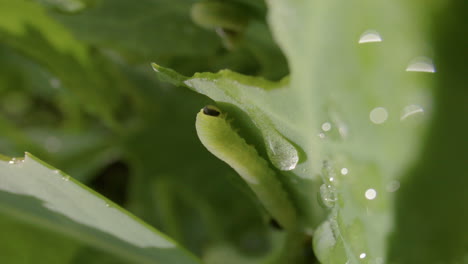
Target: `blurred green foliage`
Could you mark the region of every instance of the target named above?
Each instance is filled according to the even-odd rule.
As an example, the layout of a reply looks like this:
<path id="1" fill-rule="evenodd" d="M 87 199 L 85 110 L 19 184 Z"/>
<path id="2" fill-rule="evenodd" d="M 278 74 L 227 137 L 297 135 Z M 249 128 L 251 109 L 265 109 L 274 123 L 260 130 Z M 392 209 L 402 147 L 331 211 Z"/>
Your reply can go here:
<path id="1" fill-rule="evenodd" d="M 266 40 L 269 49 L 277 50 L 276 55 L 259 57 L 249 43 L 231 52 L 226 50 L 215 33 L 200 28 L 191 21 L 190 12 L 192 1 L 141 1 L 137 4 L 127 1 L 83 1 L 83 8 L 78 10 L 62 7 L 76 1 L 0 1 L 0 153 L 12 157 L 23 156 L 24 151 L 31 152 L 116 201 L 147 222 L 171 236 L 199 256 L 212 245 L 227 244 L 249 255 L 260 255 L 270 248 L 268 227 L 258 204 L 232 170 L 205 151 L 196 137 L 194 125 L 195 113 L 210 100 L 157 81 L 150 66 L 150 61 L 157 61 L 187 74 L 199 71 L 216 71 L 223 68 L 230 68 L 248 74 L 264 74 L 276 80 L 287 74 L 285 66 L 270 74 L 265 66 L 285 59 L 270 40 Z M 30 240 L 24 236 L 18 248 L 13 244 L 0 250 L 2 263 L 31 263 L 32 259 L 43 259 L 41 263 L 60 263 L 77 261 L 89 256 L 102 255 L 78 243 L 65 243 L 68 239 L 50 234 L 49 242 L 39 243 L 34 239 L 37 227 L 31 226 Z M 40 249 L 69 244 L 72 250 L 55 260 L 45 257 L 50 253 Z M 2 230 L 9 229 L 8 237 L 18 237 L 11 221 L 1 225 Z M 37 247 L 27 255 L 17 254 L 10 250 L 24 251 L 23 247 Z M 251 5 L 265 13 L 265 7 L 260 1 Z M 254 34 L 268 37 L 268 31 Z M 46 232 L 38 228 L 38 234 Z M 265 24 L 260 30 L 266 30 Z"/>

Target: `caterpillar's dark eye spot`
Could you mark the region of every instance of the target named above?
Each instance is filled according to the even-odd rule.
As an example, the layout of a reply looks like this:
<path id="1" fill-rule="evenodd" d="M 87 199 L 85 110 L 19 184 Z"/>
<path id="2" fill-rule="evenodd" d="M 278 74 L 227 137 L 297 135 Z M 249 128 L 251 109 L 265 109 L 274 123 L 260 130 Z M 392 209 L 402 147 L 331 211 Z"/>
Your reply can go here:
<path id="1" fill-rule="evenodd" d="M 272 218 L 269 223 L 271 227 L 272 226 L 274 229 L 279 230 L 283 230 L 283 229 L 279 223 L 274 219 Z"/>
<path id="2" fill-rule="evenodd" d="M 203 113 L 210 116 L 215 116 L 215 117 L 220 115 L 220 112 L 219 111 L 208 106 L 205 106 L 203 109 Z"/>

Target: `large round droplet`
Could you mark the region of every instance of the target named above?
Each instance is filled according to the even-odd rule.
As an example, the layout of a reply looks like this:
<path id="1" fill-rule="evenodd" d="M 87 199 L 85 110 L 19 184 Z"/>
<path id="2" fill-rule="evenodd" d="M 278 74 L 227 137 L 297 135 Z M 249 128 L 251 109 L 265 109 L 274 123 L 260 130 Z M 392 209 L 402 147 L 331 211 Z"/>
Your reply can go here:
<path id="1" fill-rule="evenodd" d="M 376 190 L 374 189 L 368 189 L 367 191 L 366 189 L 365 195 L 366 199 L 370 200 L 374 200 L 376 198 L 377 194 Z"/>
<path id="2" fill-rule="evenodd" d="M 380 124 L 384 123 L 387 119 L 388 117 L 388 113 L 386 109 L 382 107 L 377 107 L 372 110 L 369 115 L 370 120 L 375 124 Z"/>
<path id="3" fill-rule="evenodd" d="M 279 169 L 285 171 L 293 170 L 296 166 L 299 160 L 298 150 L 286 139 L 283 136 L 276 132 L 270 132 L 266 137 L 267 153 L 272 164 Z"/>

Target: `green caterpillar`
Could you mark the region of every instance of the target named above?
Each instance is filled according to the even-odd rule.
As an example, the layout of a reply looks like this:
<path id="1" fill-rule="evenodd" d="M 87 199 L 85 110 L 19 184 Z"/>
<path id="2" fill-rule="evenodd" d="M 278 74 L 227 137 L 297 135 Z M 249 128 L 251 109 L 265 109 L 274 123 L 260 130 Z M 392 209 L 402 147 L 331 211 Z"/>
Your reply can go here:
<path id="1" fill-rule="evenodd" d="M 266 160 L 259 156 L 255 148 L 248 144 L 234 131 L 229 123 L 226 119 L 226 115 L 220 111 L 217 107 L 211 106 L 206 106 L 197 114 L 196 123 L 196 128 L 198 136 L 203 144 L 211 153 L 231 166 L 247 183 L 257 196 L 265 208 L 280 224 L 283 227 L 290 230 L 296 228 L 296 211 L 292 203 L 289 199 L 280 181 L 276 178 L 276 174 L 269 166 Z"/>

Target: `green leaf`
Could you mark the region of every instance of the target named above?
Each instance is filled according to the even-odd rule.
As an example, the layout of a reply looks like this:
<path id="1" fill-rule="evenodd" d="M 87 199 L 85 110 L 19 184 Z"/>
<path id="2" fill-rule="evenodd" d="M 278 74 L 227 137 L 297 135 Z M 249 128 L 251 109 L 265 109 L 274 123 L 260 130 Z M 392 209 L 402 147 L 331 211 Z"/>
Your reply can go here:
<path id="1" fill-rule="evenodd" d="M 198 73 L 191 77 L 185 77 L 156 65 L 152 65 L 161 77 L 205 95 L 214 100 L 239 123 L 240 130 L 252 130 L 259 136 L 249 138 L 271 161 L 292 193 L 302 214 L 304 232 L 315 228 L 314 245 L 316 256 L 324 263 L 357 263 L 361 262 L 382 263 L 389 257 L 389 249 L 393 242 L 410 250 L 412 245 L 405 244 L 405 240 L 392 241 L 390 235 L 406 225 L 418 229 L 409 212 L 417 207 L 408 208 L 402 199 L 410 199 L 415 193 L 412 189 L 418 188 L 412 181 L 421 182 L 417 173 L 413 173 L 412 168 L 419 165 L 425 151 L 432 143 L 426 140 L 436 116 L 446 111 L 439 106 L 434 108 L 435 97 L 433 89 L 440 80 L 437 61 L 431 58 L 433 44 L 428 33 L 435 4 L 398 2 L 387 3 L 311 1 L 292 1 L 270 0 L 268 4 L 270 9 L 269 19 L 275 38 L 286 54 L 291 71 L 290 79 L 275 83 L 226 71 L 215 73 Z M 417 251 L 419 259 L 437 249 L 428 246 Z M 426 171 L 425 178 L 436 182 L 439 175 Z M 456 238 L 451 246 L 460 249 L 460 236 Z M 429 226 L 441 231 L 435 221 L 423 229 L 429 232 Z M 440 202 L 438 197 L 426 201 L 427 205 Z M 325 209 L 317 208 L 317 193 Z M 456 211 L 461 203 L 452 199 L 456 205 L 448 215 Z M 447 239 L 453 235 L 438 233 L 438 237 Z M 317 228 L 324 212 L 329 215 Z M 459 197 L 461 193 L 458 189 L 451 197 Z M 438 154 L 429 159 L 434 164 Z M 399 237 L 403 239 L 408 232 L 402 232 Z M 459 261 L 459 249 L 454 259 Z M 445 222 L 453 222 L 452 215 Z M 297 164 L 291 161 L 298 157 Z"/>
<path id="2" fill-rule="evenodd" d="M 187 76 L 196 71 L 216 71 L 225 68 L 278 81 L 290 68 L 291 76 L 277 83 L 225 71 L 187 77 L 156 65 L 159 77 L 176 85 L 186 86 L 215 100 L 235 129 L 267 160 L 285 186 L 299 212 L 300 230 L 313 235 L 315 252 L 322 263 L 466 263 L 466 45 L 464 6 L 454 1 L 346 1 L 269 0 L 269 24 L 276 40 L 287 57 L 287 63 L 272 40 L 263 18 L 266 11 L 263 1 L 231 0 L 243 4 L 259 13 L 246 27 L 243 36 L 234 39 L 237 50 L 226 51 L 213 30 L 199 29 L 190 18 L 190 7 L 199 0 L 141 0 L 138 4 L 126 0 L 0 0 L 0 149 L 6 154 L 29 150 L 84 181 L 100 175 L 96 172 L 115 159 L 129 168 L 125 206 L 147 222 L 162 230 L 206 261 L 258 262 L 268 250 L 274 254 L 276 241 L 265 224 L 269 220 L 231 169 L 216 160 L 195 141 L 194 114 L 211 100 L 187 92 L 167 89 L 151 76 L 147 64 L 152 59 Z M 23 261 L 21 251 L 28 251 L 24 258 L 33 259 L 43 253 L 43 262 L 116 263 L 116 258 L 127 257 L 123 262 L 143 262 L 155 250 L 140 248 L 47 209 L 44 205 L 10 192 L 1 192 L 0 211 L 29 222 L 34 228 L 1 220 L 1 233 L 8 237 L 0 247 L 0 262 Z M 289 259 L 310 242 L 303 233 L 285 244 L 276 263 L 298 263 Z M 31 192 L 51 191 L 49 180 L 28 181 L 20 187 Z M 14 186 L 2 180 L 21 164 L 0 166 L 0 190 Z M 66 201 L 71 192 L 54 194 L 53 204 Z M 89 244 L 80 250 L 73 239 Z M 64 252 L 51 257 L 50 247 Z M 107 215 L 106 206 L 93 216 Z M 119 181 L 109 180 L 110 189 Z M 76 211 L 81 215 L 88 205 Z M 42 167 L 30 159 L 25 162 Z M 72 202 L 81 205 L 81 197 Z"/>
<path id="3" fill-rule="evenodd" d="M 128 260 L 140 263 L 198 263 L 196 259 L 169 239 L 160 233 L 108 200 L 90 190 L 62 172 L 49 167 L 30 154 L 26 154 L 25 159 L 13 159 L 9 161 L 0 161 L 0 180 L 2 184 L 0 188 L 0 210 L 4 213 L 18 218 L 29 223 L 42 226 L 56 232 L 61 233 L 99 248 Z"/>
<path id="4" fill-rule="evenodd" d="M 119 51 L 120 54 L 138 61 L 146 61 L 150 58 L 158 57 L 189 56 L 211 55 L 220 46 L 220 42 L 216 40 L 216 36 L 198 27 L 191 21 L 190 12 L 192 1 L 178 0 L 161 0 L 157 1 L 147 0 L 142 0 L 137 4 L 130 4 L 124 0 L 102 0 L 78 13 L 71 15 L 66 13 L 54 12 L 48 13 L 54 18 L 58 20 L 82 41 L 97 46 Z M 171 21 L 171 23 L 164 22 Z"/>
<path id="5" fill-rule="evenodd" d="M 468 263 L 468 253 L 466 245 L 468 245 L 468 215 L 466 211 L 468 196 L 466 189 L 468 182 L 466 175 L 466 161 L 468 156 L 466 136 L 468 132 L 468 122 L 461 120 L 466 120 L 468 91 L 466 87 L 466 67 L 462 66 L 468 59 L 468 53 L 464 52 L 468 37 L 466 33 L 466 24 L 465 3 L 457 1 L 451 1 L 437 11 L 433 21 L 440 21 L 434 24 L 432 31 L 435 44 L 435 59 L 438 63 L 433 119 L 426 139 L 426 143 L 421 150 L 421 158 L 409 172 L 404 182 L 401 183 L 402 188 L 396 200 L 395 231 L 391 237 L 390 260 L 396 263 Z"/>
<path id="6" fill-rule="evenodd" d="M 12 2 L 0 0 L 0 39 L 8 45 L 33 59 L 46 68 L 57 77 L 65 89 L 72 92 L 68 95 L 77 101 L 89 112 L 101 118 L 110 126 L 115 127 L 121 125 L 116 122 L 115 112 L 122 99 L 117 91 L 123 91 L 128 88 L 126 80 L 119 73 L 116 66 L 109 63 L 102 55 L 92 51 L 87 44 L 79 41 L 66 28 L 50 17 L 40 5 L 32 2 L 23 0 Z"/>
<path id="7" fill-rule="evenodd" d="M 265 146 L 259 151 L 267 156 L 276 168 L 289 176 L 283 178 L 293 197 L 303 218 L 302 226 L 306 229 L 311 229 L 320 221 L 322 212 L 313 192 L 313 184 L 312 177 L 307 174 L 304 163 L 307 159 L 307 155 L 300 149 L 297 141 L 293 142 L 281 132 L 288 131 L 293 132 L 292 137 L 297 136 L 293 120 L 293 105 L 285 104 L 289 97 L 288 77 L 277 83 L 258 78 L 246 76 L 225 70 L 215 74 L 211 73 L 198 73 L 190 78 L 178 75 L 173 71 L 155 64 L 151 64 L 162 80 L 170 80 L 174 84 L 185 86 L 199 93 L 207 95 L 218 103 L 222 103 L 224 107 L 229 109 L 228 114 L 244 120 L 243 115 L 247 114 L 251 120 L 249 124 L 244 124 L 249 129 L 258 130 L 263 140 L 254 142 L 259 146 Z M 281 108 L 274 108 L 274 102 L 281 103 Z M 287 172 L 293 170 L 293 173 Z"/>
<path id="8" fill-rule="evenodd" d="M 81 246 L 78 242 L 60 235 L 51 233 L 47 230 L 40 229 L 33 225 L 29 225 L 23 222 L 18 222 L 16 219 L 0 215 L 0 231 L 2 234 L 2 238 L 0 241 L 0 262 L 5 263 L 49 263 L 53 264 L 68 263 L 72 263 L 74 257 L 79 251 Z"/>
<path id="9" fill-rule="evenodd" d="M 264 254 L 269 248 L 269 230 L 260 206 L 250 195 L 248 187 L 237 176 L 233 170 L 207 152 L 199 142 L 195 132 L 195 113 L 199 110 L 199 106 L 206 103 L 207 99 L 185 90 L 169 89 L 160 94 L 162 89 L 151 89 L 147 98 L 162 99 L 158 109 L 148 107 L 149 111 L 144 118 L 145 122 L 142 128 L 130 135 L 123 149 L 125 159 L 132 171 L 128 191 L 128 208 L 137 215 L 166 233 L 196 254 L 201 256 L 206 253 L 208 244 L 226 243 L 243 254 L 254 255 Z M 184 104 L 180 106 L 181 98 L 185 98 Z M 149 97 L 150 93 L 158 93 L 158 95 Z M 151 78 L 155 80 L 153 73 Z"/>
<path id="10" fill-rule="evenodd" d="M 222 43 L 223 39 L 217 36 L 214 29 L 205 29 L 195 24 L 190 15 L 192 6 L 197 2 L 184 0 L 142 0 L 136 5 L 130 4 L 124 0 L 100 0 L 71 15 L 65 12 L 57 12 L 56 8 L 48 9 L 48 14 L 68 29 L 80 41 L 103 49 L 114 58 L 120 61 L 127 59 L 130 63 L 148 63 L 151 59 L 182 72 L 191 74 L 196 71 L 205 70 L 216 70 L 226 68 L 234 69 L 245 73 L 262 74 L 270 78 L 277 79 L 285 75 L 287 71 L 287 66 L 284 62 L 284 57 L 271 39 L 271 34 L 266 28 L 264 15 L 266 7 L 263 1 L 233 1 L 234 3 L 246 2 L 241 4 L 256 15 L 237 50 L 231 51 L 223 50 Z M 274 62 L 281 62 L 282 66 L 273 68 Z M 69 0 L 63 3 L 77 2 Z M 45 0 L 39 2 L 50 2 Z"/>

